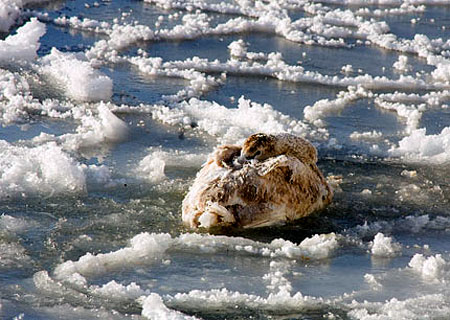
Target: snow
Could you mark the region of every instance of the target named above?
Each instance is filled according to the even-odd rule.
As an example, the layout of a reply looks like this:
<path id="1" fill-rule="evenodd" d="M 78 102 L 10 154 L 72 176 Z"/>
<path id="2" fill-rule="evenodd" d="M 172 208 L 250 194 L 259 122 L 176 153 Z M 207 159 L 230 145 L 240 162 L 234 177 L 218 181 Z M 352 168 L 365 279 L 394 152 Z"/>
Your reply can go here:
<path id="1" fill-rule="evenodd" d="M 113 83 L 111 79 L 99 71 L 94 69 L 87 61 L 83 60 L 83 56 L 71 53 L 64 53 L 52 47 L 51 53 L 41 58 L 41 63 L 40 70 L 54 80 L 55 83 L 64 87 L 64 90 L 69 97 L 81 101 L 92 101 L 109 100 L 112 95 L 112 89 Z"/>
<path id="2" fill-rule="evenodd" d="M 450 144 L 450 127 L 445 127 L 440 134 L 430 135 L 426 135 L 426 128 L 417 129 L 412 131 L 410 135 L 405 137 L 399 141 L 398 147 L 394 146 L 389 151 L 392 156 L 399 157 L 403 157 L 406 161 L 419 162 L 426 162 L 441 163 L 448 162 L 450 158 L 449 148 Z"/>
<path id="3" fill-rule="evenodd" d="M 25 147 L 15 146 L 3 140 L 0 140 L 0 178 L 0 198 L 4 199 L 7 197 L 26 197 L 32 195 L 37 195 L 50 196 L 54 194 L 80 192 L 84 192 L 86 187 L 86 177 L 84 168 L 66 153 L 59 146 L 54 143 L 49 143 L 35 147 Z M 52 159 L 51 163 L 47 159 Z"/>
<path id="4" fill-rule="evenodd" d="M 194 320 L 199 318 L 192 316 L 188 316 L 174 310 L 167 308 L 164 304 L 161 297 L 157 293 L 153 293 L 143 299 L 142 306 L 143 310 L 142 311 L 142 316 L 148 319 L 153 320 L 161 319 L 174 320 Z"/>
<path id="5" fill-rule="evenodd" d="M 154 118 L 171 125 L 180 125 L 188 128 L 195 127 L 213 136 L 220 137 L 220 143 L 236 143 L 241 142 L 252 133 L 257 132 L 276 133 L 287 132 L 303 136 L 307 133 L 307 125 L 299 121 L 293 119 L 273 109 L 273 107 L 267 104 L 262 105 L 241 97 L 238 101 L 238 105 L 236 109 L 230 109 L 213 102 L 206 101 L 193 98 L 188 101 L 181 102 L 176 108 L 171 108 L 163 106 L 155 106 L 152 114 Z"/>
<path id="6" fill-rule="evenodd" d="M 387 237 L 382 233 L 377 233 L 374 238 L 373 242 L 370 244 L 371 250 L 372 255 L 379 257 L 391 257 L 396 255 L 400 253 L 401 249 L 401 245 L 397 243 L 395 243 L 391 237 Z"/>
<path id="7" fill-rule="evenodd" d="M 449 271 L 449 265 L 447 261 L 443 259 L 441 254 L 437 254 L 434 256 L 426 257 L 422 254 L 415 254 L 410 261 L 408 265 L 413 271 L 417 273 L 424 278 L 430 281 L 444 282 L 448 279 Z"/>
<path id="8" fill-rule="evenodd" d="M 39 39 L 45 34 L 46 30 L 45 24 L 40 22 L 35 18 L 31 18 L 31 20 L 17 30 L 15 35 L 10 35 L 4 40 L 0 40 L 0 62 L 17 61 L 31 61 L 37 58 L 37 51 L 40 45 Z M 2 28 L 2 19 L 0 18 L 0 32 Z M 0 3 L 0 16 L 1 18 L 1 9 L 2 3 Z"/>

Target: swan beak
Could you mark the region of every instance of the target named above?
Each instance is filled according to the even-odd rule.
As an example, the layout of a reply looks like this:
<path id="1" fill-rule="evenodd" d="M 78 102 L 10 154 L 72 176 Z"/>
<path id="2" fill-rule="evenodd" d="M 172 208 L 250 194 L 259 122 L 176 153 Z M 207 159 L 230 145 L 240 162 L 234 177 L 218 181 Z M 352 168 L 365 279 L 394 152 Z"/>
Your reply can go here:
<path id="1" fill-rule="evenodd" d="M 243 155 L 242 154 L 237 158 L 237 162 L 240 164 L 244 164 L 247 160 L 247 158 Z"/>

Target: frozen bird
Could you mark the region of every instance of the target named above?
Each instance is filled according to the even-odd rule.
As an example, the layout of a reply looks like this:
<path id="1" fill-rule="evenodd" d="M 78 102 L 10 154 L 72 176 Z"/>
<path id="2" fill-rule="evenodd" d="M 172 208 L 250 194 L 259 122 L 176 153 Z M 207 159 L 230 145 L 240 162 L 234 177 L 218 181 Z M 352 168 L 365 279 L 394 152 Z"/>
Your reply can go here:
<path id="1" fill-rule="evenodd" d="M 289 134 L 278 134 L 274 135 L 259 133 L 247 138 L 242 146 L 232 145 L 219 146 L 211 155 L 198 173 L 194 182 L 182 203 L 182 219 L 184 224 L 193 228 L 231 226 L 247 228 L 260 227 L 280 224 L 307 216 L 314 212 L 323 208 L 331 202 L 333 196 L 333 192 L 317 165 L 317 150 L 310 142 L 302 138 Z"/>

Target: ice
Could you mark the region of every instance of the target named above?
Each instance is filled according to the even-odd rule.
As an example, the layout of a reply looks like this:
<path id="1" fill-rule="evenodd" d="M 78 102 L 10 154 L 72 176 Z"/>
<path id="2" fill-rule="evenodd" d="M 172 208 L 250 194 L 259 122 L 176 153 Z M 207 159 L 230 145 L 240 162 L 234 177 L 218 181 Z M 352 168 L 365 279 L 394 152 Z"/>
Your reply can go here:
<path id="1" fill-rule="evenodd" d="M 29 266 L 33 261 L 31 257 L 27 253 L 25 248 L 21 245 L 17 243 L 11 242 L 6 242 L 5 243 L 3 239 L 0 243 L 0 254 L 2 258 L 0 260 L 0 269 L 4 272 L 11 269 L 16 271 Z"/>
<path id="2" fill-rule="evenodd" d="M 363 132 L 361 133 L 356 131 L 350 134 L 350 138 L 353 140 L 369 140 L 367 141 L 379 140 L 381 139 L 383 134 L 381 132 L 374 130 L 372 131 Z"/>
<path id="3" fill-rule="evenodd" d="M 10 232 L 14 234 L 24 232 L 27 230 L 31 227 L 35 225 L 33 222 L 22 218 L 17 218 L 9 215 L 3 214 L 0 217 L 0 230 L 2 231 L 6 231 Z"/>
<path id="4" fill-rule="evenodd" d="M 71 98 L 82 101 L 92 101 L 109 100 L 112 95 L 112 88 L 113 84 L 111 79 L 99 71 L 94 69 L 84 58 L 82 54 L 64 53 L 53 47 L 51 53 L 41 58 L 41 66 L 39 70 L 53 79 L 55 83 L 64 87 L 66 94 Z"/>
<path id="5" fill-rule="evenodd" d="M 141 289 L 140 286 L 133 282 L 126 286 L 125 286 L 117 282 L 113 280 L 102 286 L 91 286 L 89 289 L 92 295 L 105 297 L 105 298 L 118 301 L 129 300 L 135 300 L 149 293 L 149 292 Z"/>
<path id="6" fill-rule="evenodd" d="M 96 255 L 89 253 L 83 256 L 77 261 L 66 261 L 55 268 L 54 274 L 57 279 L 64 279 L 75 274 L 83 276 L 95 276 L 137 265 L 153 263 L 162 257 L 168 251 L 194 249 L 209 253 L 224 251 L 229 252 L 247 252 L 248 254 L 293 259 L 305 257 L 317 260 L 327 258 L 338 246 L 337 236 L 333 233 L 317 235 L 305 239 L 298 245 L 286 240 L 280 239 L 273 240 L 270 244 L 266 244 L 239 237 L 232 237 L 194 234 L 183 234 L 175 238 L 166 233 L 151 233 L 144 232 L 132 238 L 129 246 L 109 253 L 101 253 Z"/>
<path id="7" fill-rule="evenodd" d="M 29 93 L 29 85 L 26 79 L 19 75 L 6 70 L 0 69 L 0 119 L 2 124 L 10 124 L 22 120 L 28 116 L 26 109 L 32 100 L 32 98 Z"/>
<path id="8" fill-rule="evenodd" d="M 37 58 L 37 50 L 39 49 L 40 45 L 39 39 L 45 34 L 46 30 L 45 24 L 40 22 L 35 18 L 31 18 L 29 22 L 28 22 L 17 30 L 16 34 L 10 35 L 4 40 L 0 40 L 0 62 L 11 61 L 31 61 Z M 0 32 L 2 28 L 2 21 L 6 20 L 1 19 L 3 2 L 0 5 Z"/>
<path id="9" fill-rule="evenodd" d="M 0 198 L 34 195 L 41 194 L 39 195 L 50 196 L 54 194 L 63 193 L 84 192 L 86 187 L 86 177 L 82 166 L 73 159 L 58 146 L 54 143 L 50 143 L 36 147 L 18 147 L 10 144 L 0 139 L 1 152 L 0 165 Z M 52 159 L 51 163 L 47 159 Z"/>
<path id="10" fill-rule="evenodd" d="M 130 246 L 113 252 L 95 255 L 88 253 L 80 258 L 78 261 L 67 261 L 57 266 L 54 272 L 56 278 L 61 279 L 77 273 L 83 276 L 91 276 L 105 273 L 123 268 L 132 265 L 137 265 L 152 262 L 159 257 L 170 247 L 172 240 L 169 234 L 153 234 L 143 233 L 136 236 L 130 240 Z"/>
<path id="11" fill-rule="evenodd" d="M 382 233 L 377 233 L 375 236 L 373 241 L 370 246 L 372 255 L 379 257 L 391 257 L 401 253 L 401 245 L 397 243 L 395 243 L 391 237 L 387 237 Z"/>
<path id="12" fill-rule="evenodd" d="M 153 182 L 157 182 L 162 180 L 166 178 L 164 171 L 166 163 L 162 157 L 164 153 L 160 152 L 154 152 L 141 160 L 138 166 L 137 171 L 138 175 Z"/>
<path id="13" fill-rule="evenodd" d="M 93 148 L 105 143 L 117 143 L 126 140 L 128 133 L 128 127 L 126 123 L 110 111 L 110 106 L 100 102 L 97 106 L 97 114 L 90 112 L 90 109 L 85 110 L 81 109 L 81 115 L 74 114 L 74 117 L 80 119 L 81 123 L 77 128 L 77 133 L 72 134 L 68 133 L 57 138 L 62 142 L 65 148 L 71 150 L 78 150 L 81 148 Z"/>
<path id="14" fill-rule="evenodd" d="M 448 281 L 449 271 L 449 266 L 447 261 L 443 259 L 441 254 L 436 254 L 435 256 L 425 257 L 421 254 L 415 254 L 410 261 L 408 265 L 412 270 L 416 272 L 424 278 L 431 281 L 444 282 Z"/>
<path id="15" fill-rule="evenodd" d="M 262 105 L 241 97 L 238 102 L 238 107 L 235 109 L 230 109 L 213 102 L 206 101 L 193 98 L 188 101 L 180 103 L 177 108 L 172 108 L 161 106 L 155 106 L 155 111 L 152 113 L 153 117 L 165 123 L 173 125 L 180 125 L 188 127 L 196 127 L 204 131 L 213 136 L 218 136 L 221 143 L 236 143 L 243 140 L 251 134 L 255 132 L 277 133 L 282 132 L 287 132 L 303 136 L 307 133 L 307 125 L 299 121 L 293 119 L 273 109 L 273 107 L 267 104 Z"/>
<path id="16" fill-rule="evenodd" d="M 410 66 L 408 64 L 408 57 L 403 55 L 400 55 L 398 61 L 393 64 L 393 68 L 401 72 L 405 72 L 409 70 L 410 68 Z"/>
<path id="17" fill-rule="evenodd" d="M 185 315 L 180 312 L 167 308 L 164 304 L 161 297 L 157 293 L 152 293 L 152 294 L 144 298 L 142 302 L 142 316 L 148 319 L 153 320 L 161 319 L 174 320 L 194 320 L 199 318 L 192 316 Z"/>
<path id="18" fill-rule="evenodd" d="M 5 0 L 0 3 L 0 32 L 7 32 L 9 29 L 16 21 L 19 18 L 22 7 L 21 9 L 22 0 Z"/>
<path id="19" fill-rule="evenodd" d="M 356 87 L 348 87 L 348 91 L 341 91 L 337 96 L 336 100 L 331 100 L 325 99 L 317 101 L 313 106 L 309 106 L 305 107 L 304 112 L 304 118 L 317 126 L 322 126 L 322 117 L 326 114 L 333 112 L 338 112 L 345 108 L 348 105 L 360 99 L 367 97 L 371 95 L 371 93 L 360 86 Z"/>
<path id="20" fill-rule="evenodd" d="M 449 146 L 450 148 L 450 127 L 445 127 L 440 134 L 432 135 L 426 135 L 426 128 L 417 129 L 412 131 L 410 135 L 405 137 L 401 140 L 399 142 L 398 146 L 392 147 L 389 151 L 392 156 L 401 157 L 408 161 L 419 162 L 426 162 L 441 163 L 448 162 L 450 159 Z"/>
<path id="21" fill-rule="evenodd" d="M 393 298 L 383 303 L 370 303 L 368 302 L 359 304 L 355 303 L 352 304 L 353 310 L 349 311 L 348 314 L 351 319 L 366 320 L 375 320 L 396 319 L 400 320 L 421 319 L 429 317 L 438 318 L 446 317 L 450 311 L 448 300 L 445 295 L 439 294 L 431 294 L 416 298 L 412 298 L 404 300 L 400 300 Z"/>

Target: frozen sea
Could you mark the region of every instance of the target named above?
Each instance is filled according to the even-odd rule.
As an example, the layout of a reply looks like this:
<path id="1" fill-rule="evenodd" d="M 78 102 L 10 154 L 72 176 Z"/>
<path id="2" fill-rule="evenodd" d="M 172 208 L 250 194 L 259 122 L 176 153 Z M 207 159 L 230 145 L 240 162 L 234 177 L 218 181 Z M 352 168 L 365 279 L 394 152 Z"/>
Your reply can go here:
<path id="1" fill-rule="evenodd" d="M 450 319 L 450 23 L 449 0 L 143 0 L 87 0 L 83 1 L 1 0 L 0 13 L 0 319 L 260 319 Z M 181 201 L 209 153 L 222 143 L 239 143 L 254 132 L 288 132 L 308 138 L 319 149 L 319 166 L 335 189 L 334 203 L 322 212 L 288 225 L 250 230 L 192 231 L 181 224 Z"/>

